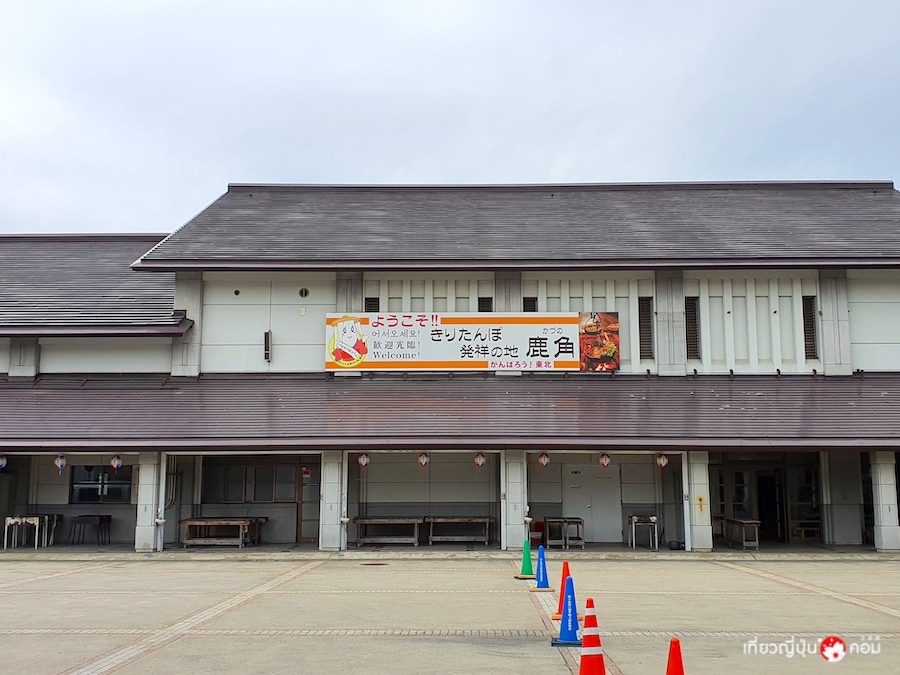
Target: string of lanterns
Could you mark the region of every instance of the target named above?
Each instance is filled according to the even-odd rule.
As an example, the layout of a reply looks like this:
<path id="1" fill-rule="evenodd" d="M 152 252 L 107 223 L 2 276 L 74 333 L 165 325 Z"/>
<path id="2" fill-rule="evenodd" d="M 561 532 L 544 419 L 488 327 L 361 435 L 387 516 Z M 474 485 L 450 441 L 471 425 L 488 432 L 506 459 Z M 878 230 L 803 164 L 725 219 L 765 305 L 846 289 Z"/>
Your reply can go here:
<path id="1" fill-rule="evenodd" d="M 487 458 L 485 454 L 479 451 L 474 457 L 474 462 L 479 470 L 484 467 L 487 462 Z M 363 470 L 371 463 L 371 456 L 367 453 L 361 453 L 357 459 L 359 465 Z M 430 463 L 430 454 L 423 452 L 418 455 L 417 460 L 418 464 L 422 467 L 427 467 Z"/>

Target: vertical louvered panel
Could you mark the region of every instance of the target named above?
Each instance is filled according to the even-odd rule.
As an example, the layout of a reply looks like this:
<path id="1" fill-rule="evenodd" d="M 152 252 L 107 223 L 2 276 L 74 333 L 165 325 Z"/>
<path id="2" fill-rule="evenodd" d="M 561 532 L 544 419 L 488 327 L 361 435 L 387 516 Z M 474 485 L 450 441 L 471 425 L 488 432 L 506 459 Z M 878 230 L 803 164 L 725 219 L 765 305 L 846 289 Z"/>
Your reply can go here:
<path id="1" fill-rule="evenodd" d="M 653 331 L 653 301 L 652 297 L 638 297 L 638 319 L 639 329 L 640 359 L 645 360 L 652 360 L 654 356 Z"/>
<path id="2" fill-rule="evenodd" d="M 816 296 L 803 296 L 802 300 L 803 312 L 803 329 L 805 358 L 808 360 L 818 359 L 817 341 L 816 300 Z"/>
<path id="3" fill-rule="evenodd" d="M 699 314 L 699 297 L 685 297 L 685 322 L 686 344 L 686 355 L 688 359 L 701 360 L 700 337 Z"/>

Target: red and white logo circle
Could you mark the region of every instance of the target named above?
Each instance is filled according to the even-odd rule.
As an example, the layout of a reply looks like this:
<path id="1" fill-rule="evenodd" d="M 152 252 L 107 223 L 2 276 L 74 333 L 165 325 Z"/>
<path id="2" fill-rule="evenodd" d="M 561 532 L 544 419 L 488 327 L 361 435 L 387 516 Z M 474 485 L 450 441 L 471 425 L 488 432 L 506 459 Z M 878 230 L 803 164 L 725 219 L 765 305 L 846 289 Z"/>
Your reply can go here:
<path id="1" fill-rule="evenodd" d="M 834 636 L 828 636 L 822 640 L 820 647 L 820 653 L 825 660 L 829 662 L 838 662 L 842 660 L 846 654 L 847 649 L 846 644 L 840 637 Z"/>

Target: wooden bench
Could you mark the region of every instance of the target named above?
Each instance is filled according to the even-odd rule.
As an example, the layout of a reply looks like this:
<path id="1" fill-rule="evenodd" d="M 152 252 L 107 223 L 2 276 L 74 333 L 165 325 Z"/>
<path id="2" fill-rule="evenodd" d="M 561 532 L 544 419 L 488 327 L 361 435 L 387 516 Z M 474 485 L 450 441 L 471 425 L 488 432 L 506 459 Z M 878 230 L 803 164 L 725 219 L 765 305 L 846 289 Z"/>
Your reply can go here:
<path id="1" fill-rule="evenodd" d="M 466 516 L 427 516 L 424 521 L 429 524 L 429 533 L 428 542 L 430 546 L 435 542 L 482 542 L 487 546 L 489 542 L 490 527 L 494 520 L 492 517 Z M 478 526 L 475 532 L 467 534 L 435 534 L 435 524 L 458 524 Z"/>
<path id="2" fill-rule="evenodd" d="M 179 521 L 181 538 L 184 547 L 191 545 L 236 545 L 241 548 L 245 546 L 252 546 L 261 542 L 261 526 L 268 521 L 268 517 L 209 517 L 186 519 Z M 209 528 L 227 528 L 238 528 L 235 536 L 212 535 Z"/>
<path id="3" fill-rule="evenodd" d="M 365 516 L 361 517 L 357 516 L 352 520 L 358 525 L 357 542 L 357 548 L 365 543 L 382 544 L 390 544 L 394 543 L 419 545 L 419 527 L 423 520 L 423 517 Z M 389 534 L 371 534 L 370 527 L 391 527 L 411 528 L 411 534 L 407 535 Z"/>
<path id="4" fill-rule="evenodd" d="M 744 550 L 751 548 L 759 549 L 759 526 L 761 521 L 757 520 L 741 519 L 726 519 L 726 537 L 729 545 L 736 544 L 740 544 Z"/>

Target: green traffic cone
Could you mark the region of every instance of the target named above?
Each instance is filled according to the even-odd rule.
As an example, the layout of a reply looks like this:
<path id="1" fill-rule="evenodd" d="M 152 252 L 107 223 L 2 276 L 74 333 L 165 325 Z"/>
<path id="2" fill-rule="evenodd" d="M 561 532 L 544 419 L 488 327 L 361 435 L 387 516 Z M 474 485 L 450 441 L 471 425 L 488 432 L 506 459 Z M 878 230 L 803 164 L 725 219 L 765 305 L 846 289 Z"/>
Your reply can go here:
<path id="1" fill-rule="evenodd" d="M 533 571 L 532 559 L 531 558 L 530 540 L 526 538 L 524 542 L 522 564 L 520 574 L 514 576 L 517 579 L 534 579 L 535 575 Z"/>

